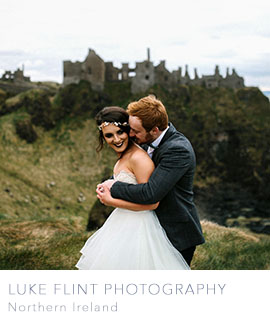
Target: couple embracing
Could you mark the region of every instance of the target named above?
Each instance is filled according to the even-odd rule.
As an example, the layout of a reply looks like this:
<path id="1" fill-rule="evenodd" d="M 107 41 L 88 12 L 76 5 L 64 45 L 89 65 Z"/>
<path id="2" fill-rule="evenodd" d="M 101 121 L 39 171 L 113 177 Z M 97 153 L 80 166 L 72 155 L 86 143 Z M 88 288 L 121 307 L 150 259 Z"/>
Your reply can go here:
<path id="1" fill-rule="evenodd" d="M 193 181 L 196 163 L 194 151 L 189 141 L 182 133 L 178 132 L 172 124 L 168 122 L 168 116 L 165 108 L 161 101 L 151 95 L 129 104 L 126 111 L 119 107 L 106 107 L 97 114 L 96 121 L 100 132 L 98 149 L 101 150 L 105 141 L 117 154 L 118 159 L 115 165 L 113 178 L 97 186 L 97 196 L 102 203 L 116 208 L 111 214 L 100 229 L 88 239 L 81 251 L 82 255 L 76 266 L 79 269 L 100 269 L 113 270 L 136 269 L 145 270 L 150 269 L 165 270 L 190 269 L 190 265 L 196 246 L 204 242 L 201 226 L 193 200 Z"/>

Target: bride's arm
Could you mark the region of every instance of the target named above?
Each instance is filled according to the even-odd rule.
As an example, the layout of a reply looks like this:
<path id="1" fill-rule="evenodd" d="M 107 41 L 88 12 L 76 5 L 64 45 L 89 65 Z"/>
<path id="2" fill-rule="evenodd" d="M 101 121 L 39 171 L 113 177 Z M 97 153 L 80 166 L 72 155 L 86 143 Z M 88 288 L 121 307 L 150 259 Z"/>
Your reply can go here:
<path id="1" fill-rule="evenodd" d="M 102 191 L 99 189 L 96 190 L 97 194 L 97 196 L 104 205 L 109 206 L 120 208 L 128 209 L 129 210 L 136 211 L 153 210 L 157 208 L 159 203 L 147 205 L 139 204 L 134 203 L 119 199 L 112 198 L 109 189 L 108 189 L 105 184 Z"/>
<path id="2" fill-rule="evenodd" d="M 154 170 L 154 164 L 145 151 L 139 149 L 133 153 L 129 160 L 129 168 L 134 174 L 138 183 L 146 183 L 149 179 L 151 175 Z M 140 204 L 129 202 L 125 200 L 113 198 L 110 193 L 109 188 L 107 188 L 105 183 L 102 193 L 99 188 L 96 191 L 101 202 L 106 205 L 135 211 L 152 210 L 157 209 L 159 202 L 152 204 Z"/>

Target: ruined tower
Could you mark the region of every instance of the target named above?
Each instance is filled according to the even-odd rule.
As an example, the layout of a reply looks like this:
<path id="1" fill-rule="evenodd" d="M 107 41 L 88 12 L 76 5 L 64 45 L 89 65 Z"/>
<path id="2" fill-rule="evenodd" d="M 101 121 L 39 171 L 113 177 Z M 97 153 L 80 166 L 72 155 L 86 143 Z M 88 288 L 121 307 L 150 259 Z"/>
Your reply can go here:
<path id="1" fill-rule="evenodd" d="M 132 79 L 131 89 L 132 93 L 144 92 L 145 91 L 149 88 L 154 85 L 155 81 L 154 72 L 154 66 L 152 62 L 150 60 L 150 51 L 148 47 L 147 52 L 147 60 L 144 61 L 139 63 L 138 61 L 136 64 L 135 71 L 135 75 Z"/>
<path id="2" fill-rule="evenodd" d="M 76 62 L 74 63 L 70 61 L 63 61 L 64 77 L 64 85 L 72 83 L 79 83 L 80 80 L 86 80 L 90 82 L 93 90 L 102 91 L 104 87 L 105 77 L 105 64 L 103 60 L 96 54 L 94 50 L 90 49 L 84 62 Z"/>

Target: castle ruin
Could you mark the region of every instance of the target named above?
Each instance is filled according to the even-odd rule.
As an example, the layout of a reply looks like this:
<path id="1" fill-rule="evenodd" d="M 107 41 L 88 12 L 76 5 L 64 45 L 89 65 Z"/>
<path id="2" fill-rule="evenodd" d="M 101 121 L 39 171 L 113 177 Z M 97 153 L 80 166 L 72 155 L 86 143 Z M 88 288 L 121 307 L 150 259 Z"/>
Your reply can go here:
<path id="1" fill-rule="evenodd" d="M 30 77 L 28 77 L 24 76 L 24 65 L 21 70 L 19 68 L 15 71 L 13 72 L 9 71 L 5 71 L 0 80 L 4 81 L 13 82 L 30 82 Z"/>
<path id="2" fill-rule="evenodd" d="M 104 88 L 105 81 L 130 81 L 132 93 L 144 92 L 155 84 L 161 85 L 168 89 L 176 85 L 191 85 L 204 86 L 207 88 L 212 88 L 223 87 L 235 89 L 244 88 L 244 79 L 238 75 L 234 68 L 230 75 L 228 67 L 225 78 L 220 73 L 219 68 L 217 65 L 213 75 L 204 75 L 201 77 L 198 76 L 196 67 L 194 70 L 194 78 L 192 79 L 189 74 L 187 64 L 185 68 L 184 76 L 182 73 L 182 68 L 180 67 L 176 70 L 171 72 L 166 69 L 165 60 L 162 60 L 156 67 L 150 59 L 150 49 L 147 49 L 147 60 L 140 62 L 136 62 L 135 68 L 130 68 L 128 63 L 122 63 L 122 67 L 120 68 L 113 66 L 113 62 L 106 62 L 97 55 L 94 50 L 90 49 L 86 58 L 83 62 L 75 61 L 77 62 L 63 61 L 64 79 L 63 84 L 66 85 L 72 83 L 79 83 L 80 80 L 86 80 L 90 82 L 93 90 L 102 91 Z"/>

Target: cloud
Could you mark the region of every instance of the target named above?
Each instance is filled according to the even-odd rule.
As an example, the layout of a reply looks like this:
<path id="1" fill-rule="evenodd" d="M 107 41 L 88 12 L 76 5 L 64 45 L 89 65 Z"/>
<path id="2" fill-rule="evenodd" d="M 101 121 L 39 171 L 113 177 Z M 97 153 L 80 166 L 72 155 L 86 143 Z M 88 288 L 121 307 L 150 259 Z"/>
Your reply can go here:
<path id="1" fill-rule="evenodd" d="M 3 57 L 8 57 L 13 56 L 11 57 L 18 56 L 22 56 L 24 53 L 24 51 L 20 50 L 0 50 L 0 56 Z"/>
<path id="2" fill-rule="evenodd" d="M 82 0 L 75 2 L 73 0 L 59 1 L 52 0 L 42 1 L 1 0 L 0 7 L 1 12 L 0 29 L 6 31 L 1 34 L 1 45 L 4 50 L 0 51 L 1 63 L 1 69 L 13 70 L 18 66 L 25 65 L 25 73 L 35 80 L 52 79 L 62 82 L 62 64 L 64 60 L 80 61 L 84 60 L 88 52 L 88 48 L 93 48 L 100 57 L 106 61 L 113 61 L 115 66 L 121 66 L 121 62 L 128 62 L 131 66 L 146 59 L 146 48 L 151 48 L 151 59 L 156 65 L 161 60 L 166 60 L 168 70 L 174 70 L 181 66 L 189 65 L 191 69 L 196 67 L 199 73 L 212 74 L 216 64 L 220 64 L 221 70 L 234 67 L 244 76 L 248 75 L 250 83 L 261 76 L 264 84 L 266 81 L 267 67 L 269 63 L 269 42 L 270 34 L 269 15 L 270 11 L 269 0 L 227 0 L 223 2 L 212 0 L 192 0 L 184 2 L 177 0 L 167 0 L 163 4 L 153 0 L 138 0 L 131 7 L 126 0 L 107 1 L 103 0 L 96 1 Z M 265 70 L 263 75 L 263 65 Z"/>
<path id="3" fill-rule="evenodd" d="M 44 61 L 40 59 L 35 59 L 37 60 L 28 60 L 24 61 L 24 65 L 27 67 L 32 68 L 40 67 L 45 65 L 45 62 Z"/>

